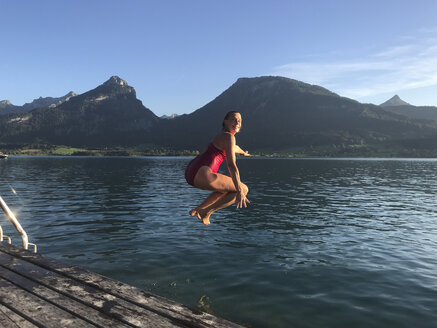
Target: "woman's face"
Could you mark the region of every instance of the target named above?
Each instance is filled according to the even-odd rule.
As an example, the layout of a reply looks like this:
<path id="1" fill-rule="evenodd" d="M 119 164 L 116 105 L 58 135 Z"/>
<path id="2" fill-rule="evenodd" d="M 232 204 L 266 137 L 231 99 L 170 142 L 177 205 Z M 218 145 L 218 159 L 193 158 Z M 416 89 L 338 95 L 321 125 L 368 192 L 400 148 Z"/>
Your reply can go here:
<path id="1" fill-rule="evenodd" d="M 241 114 L 239 113 L 235 113 L 237 114 L 233 114 L 229 119 L 225 120 L 225 126 L 226 130 L 232 133 L 237 133 L 241 130 L 242 122 Z"/>

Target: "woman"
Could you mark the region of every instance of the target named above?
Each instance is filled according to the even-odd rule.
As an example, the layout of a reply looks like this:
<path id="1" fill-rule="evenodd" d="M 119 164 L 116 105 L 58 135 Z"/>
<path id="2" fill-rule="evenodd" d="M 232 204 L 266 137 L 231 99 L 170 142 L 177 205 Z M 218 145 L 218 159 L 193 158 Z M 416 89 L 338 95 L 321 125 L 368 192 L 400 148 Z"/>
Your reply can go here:
<path id="1" fill-rule="evenodd" d="M 226 113 L 223 123 L 223 129 L 221 133 L 217 135 L 204 151 L 190 162 L 187 167 L 185 173 L 185 178 L 190 185 L 203 190 L 209 190 L 213 192 L 198 206 L 189 212 L 191 216 L 197 216 L 206 225 L 210 224 L 209 218 L 213 212 L 236 203 L 238 208 L 247 207 L 247 203 L 250 203 L 247 198 L 248 188 L 240 179 L 239 171 L 236 164 L 236 154 L 241 154 L 245 156 L 251 156 L 248 152 L 241 149 L 236 143 L 235 134 L 241 130 L 242 122 L 241 113 L 234 111 Z M 226 159 L 230 177 L 217 172 L 221 163 Z"/>

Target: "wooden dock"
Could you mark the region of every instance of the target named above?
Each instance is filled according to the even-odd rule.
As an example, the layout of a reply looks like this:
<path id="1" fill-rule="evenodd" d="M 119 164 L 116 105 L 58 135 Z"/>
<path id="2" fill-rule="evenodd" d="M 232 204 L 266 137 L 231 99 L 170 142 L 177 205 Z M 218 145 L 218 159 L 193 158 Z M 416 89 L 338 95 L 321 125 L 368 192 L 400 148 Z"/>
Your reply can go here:
<path id="1" fill-rule="evenodd" d="M 204 328 L 237 327 L 241 326 L 198 310 L 192 309 L 172 301 L 75 266 L 67 265 L 55 260 L 22 249 L 4 242 L 0 242 L 0 327 L 5 328 L 51 327 L 55 328 L 72 327 L 76 328 L 87 327 L 151 327 L 155 328 L 168 327 L 200 327 Z"/>

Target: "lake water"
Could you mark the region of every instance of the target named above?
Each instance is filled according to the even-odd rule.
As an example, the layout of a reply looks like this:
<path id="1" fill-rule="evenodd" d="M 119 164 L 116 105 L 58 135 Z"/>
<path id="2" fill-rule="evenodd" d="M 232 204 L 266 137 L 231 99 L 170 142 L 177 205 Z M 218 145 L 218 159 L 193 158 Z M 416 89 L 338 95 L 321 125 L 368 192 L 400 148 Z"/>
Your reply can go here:
<path id="1" fill-rule="evenodd" d="M 219 211 L 212 216 L 210 226 L 204 226 L 187 212 L 208 195 L 186 184 L 183 175 L 184 169 L 190 158 L 149 157 L 134 158 L 11 157 L 0 162 L 0 194 L 16 213 L 30 240 L 38 245 L 40 253 L 102 274 L 250 327 L 437 327 L 437 160 L 276 159 L 244 158 L 238 160 L 242 180 L 249 185 L 250 208 L 238 210 L 233 207 Z M 0 222 L 6 234 L 13 235 L 13 244 L 21 244 L 10 223 L 1 215 Z"/>

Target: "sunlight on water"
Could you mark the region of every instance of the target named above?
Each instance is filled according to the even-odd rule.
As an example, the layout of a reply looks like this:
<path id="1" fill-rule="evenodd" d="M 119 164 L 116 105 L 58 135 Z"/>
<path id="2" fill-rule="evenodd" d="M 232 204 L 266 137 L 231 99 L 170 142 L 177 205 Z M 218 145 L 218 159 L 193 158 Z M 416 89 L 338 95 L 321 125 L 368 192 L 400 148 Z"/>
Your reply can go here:
<path id="1" fill-rule="evenodd" d="M 190 158 L 50 158 L 12 157 L 0 163 L 0 194 L 19 218 L 31 241 L 37 243 L 40 253 L 75 264 L 250 327 L 435 327 L 437 320 L 435 301 L 437 297 L 437 243 L 437 160 L 408 160 L 238 159 L 242 180 L 249 185 L 251 206 L 245 210 L 225 209 L 214 214 L 208 227 L 188 215 L 188 210 L 198 204 L 207 194 L 187 185 L 182 174 Z M 15 245 L 20 240 L 3 217 L 0 223 Z"/>

